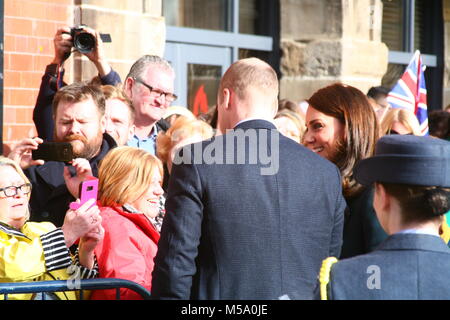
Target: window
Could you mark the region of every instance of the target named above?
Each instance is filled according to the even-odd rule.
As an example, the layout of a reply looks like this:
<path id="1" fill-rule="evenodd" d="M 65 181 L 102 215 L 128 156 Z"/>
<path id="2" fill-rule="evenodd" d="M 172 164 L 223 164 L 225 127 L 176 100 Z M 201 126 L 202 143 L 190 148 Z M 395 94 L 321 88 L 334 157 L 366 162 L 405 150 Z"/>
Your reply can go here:
<path id="1" fill-rule="evenodd" d="M 407 65 L 411 59 L 415 50 L 420 50 L 424 63 L 427 67 L 425 74 L 426 83 L 427 87 L 428 109 L 436 109 L 442 107 L 442 89 L 443 43 L 443 27 L 442 0 L 435 0 L 431 1 L 423 0 L 382 0 L 383 8 L 382 41 L 389 47 L 389 62 L 388 69 L 382 80 L 382 85 L 392 87 L 403 73 Z"/>
<path id="2" fill-rule="evenodd" d="M 165 56 L 172 64 L 176 72 L 175 90 L 179 96 L 177 104 L 183 105 L 193 110 L 205 112 L 207 105 L 210 109 L 215 103 L 218 83 L 222 75 L 233 62 L 243 57 L 258 57 L 269 63 L 279 73 L 279 0 L 163 0 L 163 12 L 167 25 Z"/>
<path id="3" fill-rule="evenodd" d="M 403 27 L 404 23 L 403 18 L 403 0 L 394 0 L 388 1 L 384 0 L 383 3 L 383 16 L 382 37 L 382 41 L 388 46 L 390 50 L 403 51 L 404 47 L 403 42 Z"/>
<path id="4" fill-rule="evenodd" d="M 183 27 L 197 28 L 201 29 L 214 30 L 230 31 L 231 27 L 228 22 L 228 20 L 227 0 L 165 0 L 163 3 L 163 15 L 165 16 L 167 24 L 172 26 Z"/>
<path id="5" fill-rule="evenodd" d="M 193 64 L 188 64 L 188 105 L 191 111 L 197 116 L 202 113 L 206 114 L 216 103 L 216 97 L 222 74 L 220 66 Z"/>

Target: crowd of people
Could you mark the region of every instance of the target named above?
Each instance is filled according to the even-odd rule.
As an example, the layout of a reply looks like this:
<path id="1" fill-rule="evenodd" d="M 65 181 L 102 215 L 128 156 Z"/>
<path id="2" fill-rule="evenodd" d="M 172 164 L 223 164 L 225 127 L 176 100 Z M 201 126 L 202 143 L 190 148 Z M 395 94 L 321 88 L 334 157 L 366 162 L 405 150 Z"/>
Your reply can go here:
<path id="1" fill-rule="evenodd" d="M 197 117 L 184 106 L 170 106 L 177 98 L 174 89 L 175 72 L 166 59 L 148 54 L 135 61 L 123 82 L 107 62 L 98 31 L 85 28 L 96 40 L 94 50 L 85 54 L 98 70 L 98 76 L 89 81 L 66 84 L 64 80 L 64 63 L 73 49 L 69 27 L 57 29 L 54 39 L 55 57 L 44 73 L 33 115 L 38 137 L 24 137 L 0 162 L 0 282 L 20 282 L 67 279 L 75 273 L 81 278 L 119 278 L 134 281 L 149 290 L 155 299 L 450 299 L 450 233 L 447 218 L 450 207 L 450 115 L 446 110 L 429 112 L 430 137 L 421 136 L 418 122 L 411 110 L 391 108 L 387 102 L 388 88 L 372 87 L 366 94 L 353 86 L 337 83 L 319 89 L 301 104 L 285 99 L 279 101 L 279 79 L 270 65 L 257 58 L 240 59 L 229 67 L 220 81 L 216 104 L 208 113 Z M 34 149 L 49 141 L 70 143 L 74 155 L 71 161 L 45 161 L 31 157 Z M 80 184 L 94 177 L 98 178 L 98 199 L 80 203 Z M 13 295 L 18 299 L 78 299 L 73 292 Z M 89 299 L 115 299 L 115 290 L 93 290 Z M 140 299 L 139 295 L 129 289 L 121 289 L 122 299 Z"/>

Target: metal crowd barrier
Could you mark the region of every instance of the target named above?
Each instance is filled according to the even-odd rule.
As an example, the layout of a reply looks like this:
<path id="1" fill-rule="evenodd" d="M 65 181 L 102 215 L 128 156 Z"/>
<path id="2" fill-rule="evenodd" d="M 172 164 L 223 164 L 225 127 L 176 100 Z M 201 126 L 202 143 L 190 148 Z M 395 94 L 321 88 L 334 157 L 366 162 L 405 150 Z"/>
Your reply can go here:
<path id="1" fill-rule="evenodd" d="M 68 281 L 64 280 L 29 282 L 7 283 L 0 283 L 0 294 L 4 295 L 4 299 L 8 301 L 8 295 L 13 294 L 20 294 L 35 293 L 50 292 L 73 291 L 80 291 L 80 300 L 83 300 L 83 290 L 93 290 L 116 289 L 116 299 L 120 301 L 120 288 L 126 288 L 132 290 L 140 295 L 145 300 L 149 300 L 151 296 L 150 292 L 142 286 L 132 281 L 122 279 L 107 278 L 93 279 L 80 280 L 77 284 L 77 288 L 68 288 Z M 45 295 L 43 295 L 43 299 L 45 299 Z"/>

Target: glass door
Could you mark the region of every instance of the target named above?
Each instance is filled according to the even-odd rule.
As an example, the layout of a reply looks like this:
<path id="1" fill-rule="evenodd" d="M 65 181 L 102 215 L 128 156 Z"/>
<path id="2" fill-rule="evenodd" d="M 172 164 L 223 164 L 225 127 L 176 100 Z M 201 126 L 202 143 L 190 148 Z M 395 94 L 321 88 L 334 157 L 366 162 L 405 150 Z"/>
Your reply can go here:
<path id="1" fill-rule="evenodd" d="M 215 106 L 217 93 L 221 77 L 231 63 L 231 48 L 168 42 L 166 44 L 165 57 L 173 66 L 176 74 L 175 87 L 175 91 L 180 98 L 173 104 L 187 107 L 197 116 L 203 113 L 207 113 L 209 109 Z"/>

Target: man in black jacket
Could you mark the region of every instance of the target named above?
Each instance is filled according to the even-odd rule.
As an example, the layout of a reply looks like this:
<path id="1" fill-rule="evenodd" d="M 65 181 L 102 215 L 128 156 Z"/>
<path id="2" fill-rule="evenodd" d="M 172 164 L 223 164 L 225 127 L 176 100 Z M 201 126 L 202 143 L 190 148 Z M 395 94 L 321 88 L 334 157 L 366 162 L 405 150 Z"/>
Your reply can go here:
<path id="1" fill-rule="evenodd" d="M 55 96 L 53 103 L 53 110 L 55 126 L 55 140 L 59 142 L 71 142 L 75 158 L 88 159 L 93 175 L 97 177 L 98 164 L 108 151 L 116 146 L 114 139 L 104 132 L 105 120 L 104 116 L 105 108 L 105 98 L 99 87 L 74 83 L 59 90 Z M 63 224 L 65 213 L 69 207 L 69 203 L 75 200 L 73 194 L 76 187 L 84 178 L 75 174 L 75 168 L 68 163 L 52 161 L 47 161 L 44 165 L 33 165 L 24 171 L 31 182 L 33 187 L 30 201 L 32 221 L 50 221 L 59 227 Z M 64 176 L 64 170 L 69 170 L 71 177 L 67 188 Z M 31 143 L 29 149 L 33 149 L 37 146 L 37 142 Z"/>
<path id="2" fill-rule="evenodd" d="M 52 62 L 47 66 L 43 76 L 35 107 L 33 111 L 33 119 L 39 137 L 46 141 L 51 141 L 54 139 L 53 134 L 54 127 L 52 111 L 52 101 L 58 89 L 66 85 L 63 80 L 65 71 L 64 66 L 64 62 L 70 55 L 73 48 L 73 40 L 70 31 L 70 27 L 66 26 L 58 29 L 53 39 L 55 53 Z M 104 53 L 102 41 L 97 31 L 90 28 L 85 27 L 84 31 L 92 35 L 96 40 L 95 46 L 91 52 L 84 54 L 95 66 L 98 72 L 98 79 L 102 85 L 111 85 L 115 86 L 121 83 L 120 75 L 110 67 L 107 61 Z"/>

